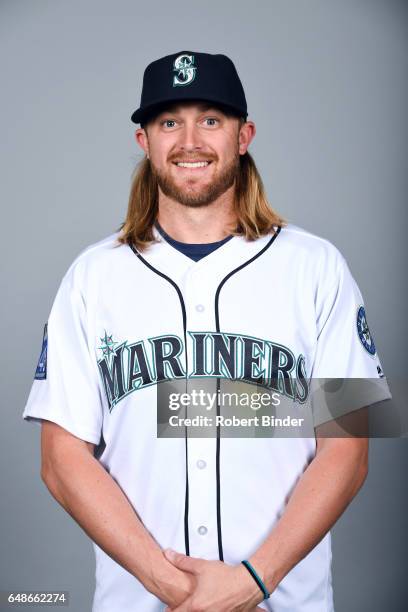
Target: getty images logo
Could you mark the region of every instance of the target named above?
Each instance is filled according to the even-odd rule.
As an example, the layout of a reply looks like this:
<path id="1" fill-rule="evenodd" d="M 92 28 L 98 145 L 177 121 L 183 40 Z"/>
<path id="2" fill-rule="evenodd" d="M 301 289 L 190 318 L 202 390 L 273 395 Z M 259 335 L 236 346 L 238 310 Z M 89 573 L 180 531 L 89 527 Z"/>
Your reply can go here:
<path id="1" fill-rule="evenodd" d="M 197 69 L 194 65 L 194 55 L 182 54 L 177 57 L 174 61 L 174 67 L 173 71 L 176 73 L 173 78 L 173 86 L 183 86 L 188 85 L 194 80 L 196 71 Z"/>

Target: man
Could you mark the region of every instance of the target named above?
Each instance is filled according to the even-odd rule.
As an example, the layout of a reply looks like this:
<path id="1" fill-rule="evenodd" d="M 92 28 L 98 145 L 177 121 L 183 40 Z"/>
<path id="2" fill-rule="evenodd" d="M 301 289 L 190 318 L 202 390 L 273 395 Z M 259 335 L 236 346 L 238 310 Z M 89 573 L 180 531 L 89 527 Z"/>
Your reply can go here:
<path id="1" fill-rule="evenodd" d="M 242 612 L 258 609 L 297 612 L 333 611 L 330 529 L 365 482 L 368 461 L 367 406 L 391 397 L 367 321 L 362 296 L 342 255 L 332 243 L 284 220 L 268 204 L 260 177 L 248 148 L 255 134 L 255 123 L 248 121 L 245 94 L 233 63 L 225 56 L 183 51 L 156 60 L 145 69 L 140 107 L 131 116 L 140 125 L 135 137 L 145 155 L 133 178 L 127 217 L 117 232 L 81 251 L 64 276 L 45 327 L 41 355 L 23 418 L 42 422 L 42 478 L 52 494 L 93 540 L 96 557 L 96 586 L 92 612 L 187 611 Z M 257 388 L 272 402 L 260 411 L 264 417 L 296 415 L 290 434 L 261 434 L 254 415 L 249 430 L 242 418 L 238 436 L 221 432 L 225 415 L 237 418 L 241 405 L 229 413 L 221 392 L 231 386 L 253 400 Z M 351 393 L 348 401 L 313 402 L 311 381 L 330 378 L 371 380 L 364 394 Z M 211 424 L 197 436 L 194 429 L 195 398 L 209 398 L 199 417 Z M 329 425 L 362 431 L 363 436 L 337 434 Z M 311 417 L 313 430 L 296 427 Z"/>

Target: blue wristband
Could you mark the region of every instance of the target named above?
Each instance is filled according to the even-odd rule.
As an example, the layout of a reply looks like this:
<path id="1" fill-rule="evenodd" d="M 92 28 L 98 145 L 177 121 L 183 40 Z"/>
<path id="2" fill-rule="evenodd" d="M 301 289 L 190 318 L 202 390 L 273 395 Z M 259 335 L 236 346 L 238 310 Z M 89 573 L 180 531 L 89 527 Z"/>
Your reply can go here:
<path id="1" fill-rule="evenodd" d="M 268 599 L 270 596 L 270 594 L 266 588 L 263 582 L 256 572 L 252 566 L 247 560 L 243 560 L 241 563 L 247 568 L 249 572 L 257 583 L 264 595 L 264 599 Z"/>

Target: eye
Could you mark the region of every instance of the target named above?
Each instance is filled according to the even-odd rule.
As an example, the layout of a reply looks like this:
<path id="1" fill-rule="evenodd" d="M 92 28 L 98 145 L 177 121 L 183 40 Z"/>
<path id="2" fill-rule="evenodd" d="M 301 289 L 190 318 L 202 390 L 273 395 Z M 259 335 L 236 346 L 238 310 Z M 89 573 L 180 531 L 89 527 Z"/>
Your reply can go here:
<path id="1" fill-rule="evenodd" d="M 161 127 L 162 126 L 167 127 L 174 127 L 172 126 L 165 125 L 167 124 L 175 123 L 175 120 L 167 119 L 166 119 L 160 122 Z"/>
<path id="2" fill-rule="evenodd" d="M 207 117 L 203 120 L 206 122 L 218 122 L 219 124 L 220 120 L 218 118 L 214 117 Z M 209 123 L 211 124 L 206 124 L 212 126 L 216 124 L 214 123 Z"/>

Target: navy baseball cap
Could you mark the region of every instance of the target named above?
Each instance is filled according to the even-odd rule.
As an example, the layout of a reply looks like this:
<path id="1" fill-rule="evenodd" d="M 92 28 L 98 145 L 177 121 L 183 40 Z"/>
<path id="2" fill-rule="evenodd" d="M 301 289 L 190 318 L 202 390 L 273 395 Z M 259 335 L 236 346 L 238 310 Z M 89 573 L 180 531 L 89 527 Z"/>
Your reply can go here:
<path id="1" fill-rule="evenodd" d="M 142 124 L 159 112 L 167 105 L 183 101 L 191 100 L 208 101 L 238 116 L 248 118 L 247 105 L 243 87 L 233 62 L 226 55 L 205 53 L 189 51 L 181 51 L 155 60 L 148 65 L 144 72 L 140 106 L 131 116 L 131 122 Z"/>

